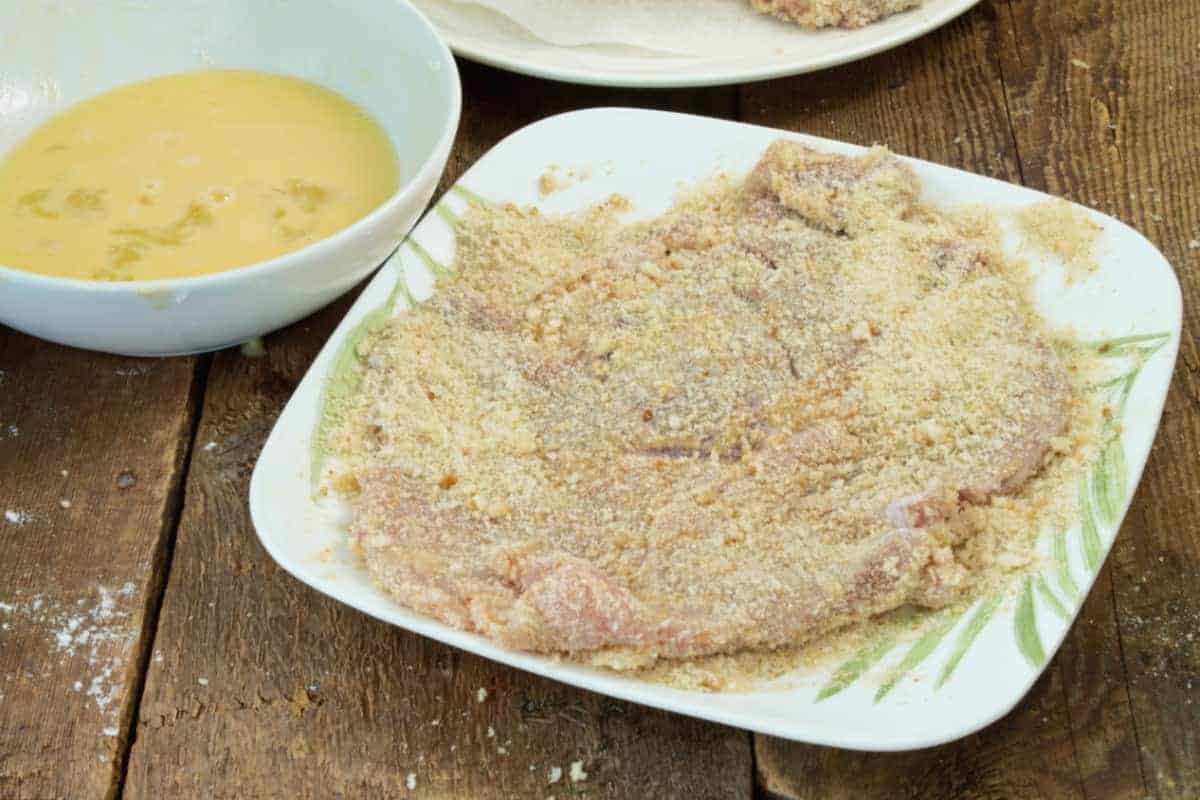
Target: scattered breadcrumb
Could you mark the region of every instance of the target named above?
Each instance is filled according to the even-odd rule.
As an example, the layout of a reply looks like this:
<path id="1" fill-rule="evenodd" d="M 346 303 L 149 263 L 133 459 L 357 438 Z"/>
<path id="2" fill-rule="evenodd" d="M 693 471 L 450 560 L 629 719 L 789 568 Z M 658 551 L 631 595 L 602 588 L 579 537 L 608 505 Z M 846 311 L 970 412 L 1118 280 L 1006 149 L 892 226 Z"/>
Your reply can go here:
<path id="1" fill-rule="evenodd" d="M 548 783 L 553 784 L 558 782 L 562 779 L 563 772 L 562 768 L 557 766 L 552 766 L 549 768 L 548 779 Z"/>
<path id="2" fill-rule="evenodd" d="M 486 700 L 488 696 L 488 692 L 486 688 L 480 687 L 477 691 L 476 696 L 477 702 L 482 703 Z"/>
<path id="3" fill-rule="evenodd" d="M 538 182 L 538 192 L 543 196 L 548 195 L 562 188 L 557 173 L 552 170 L 548 170 L 539 177 Z"/>
<path id="4" fill-rule="evenodd" d="M 1091 66 L 1086 62 L 1080 59 L 1076 58 L 1072 58 L 1070 61 L 1071 64 L 1076 67 L 1085 70 L 1090 70 Z"/>
<path id="5" fill-rule="evenodd" d="M 1015 213 L 1015 218 L 1033 251 L 1052 255 L 1060 259 L 1065 267 L 1068 285 L 1086 278 L 1098 269 L 1097 249 L 1102 229 L 1082 207 L 1060 199 L 1050 199 L 1029 206 Z"/>
<path id="6" fill-rule="evenodd" d="M 11 509 L 5 511 L 4 517 L 7 522 L 14 525 L 23 525 L 29 522 L 33 518 L 27 512 Z"/>
<path id="7" fill-rule="evenodd" d="M 815 29 L 835 27 L 852 29 L 859 28 L 883 18 L 921 5 L 924 0 L 804 0 L 800 2 L 793 0 L 750 0 L 751 6 L 758 11 L 788 22 L 792 22 L 806 28 Z"/>
<path id="8" fill-rule="evenodd" d="M 59 500 L 59 506 L 63 509 L 70 509 L 72 504 L 70 500 L 64 498 Z"/>
<path id="9" fill-rule="evenodd" d="M 197 679 L 198 684 L 202 686 L 209 686 L 209 681 L 206 677 L 201 677 Z"/>
<path id="10" fill-rule="evenodd" d="M 583 767 L 583 760 L 571 762 L 570 767 L 569 777 L 572 782 L 577 782 L 586 780 L 588 778 L 588 774 Z"/>
<path id="11" fill-rule="evenodd" d="M 259 358 L 265 355 L 266 351 L 263 339 L 259 337 L 255 337 L 243 343 L 240 348 L 240 351 L 243 356 L 249 358 Z"/>
<path id="12" fill-rule="evenodd" d="M 409 772 L 406 778 L 406 786 L 410 791 L 416 789 L 417 785 L 417 775 L 413 772 Z"/>
<path id="13" fill-rule="evenodd" d="M 563 169 L 558 164 L 551 164 L 539 178 L 537 183 L 539 194 L 543 197 L 568 188 L 580 182 L 590 179 L 594 171 L 592 167 L 587 166 Z"/>

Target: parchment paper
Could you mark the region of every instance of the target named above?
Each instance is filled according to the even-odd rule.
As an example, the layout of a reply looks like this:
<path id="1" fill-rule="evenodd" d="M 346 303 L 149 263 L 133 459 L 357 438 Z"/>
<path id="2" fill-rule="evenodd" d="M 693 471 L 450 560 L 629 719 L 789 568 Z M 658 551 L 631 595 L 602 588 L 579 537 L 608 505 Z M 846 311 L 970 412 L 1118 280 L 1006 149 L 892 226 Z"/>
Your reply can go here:
<path id="1" fill-rule="evenodd" d="M 753 11 L 747 0 L 418 0 L 417 5 L 438 24 L 463 33 L 484 38 L 499 27 L 518 28 L 534 40 L 560 47 L 613 46 L 637 49 L 643 56 L 653 53 L 715 59 L 760 56 L 773 50 L 795 49 L 798 39 L 809 37 L 837 37 L 845 32 L 833 30 L 815 33 Z"/>

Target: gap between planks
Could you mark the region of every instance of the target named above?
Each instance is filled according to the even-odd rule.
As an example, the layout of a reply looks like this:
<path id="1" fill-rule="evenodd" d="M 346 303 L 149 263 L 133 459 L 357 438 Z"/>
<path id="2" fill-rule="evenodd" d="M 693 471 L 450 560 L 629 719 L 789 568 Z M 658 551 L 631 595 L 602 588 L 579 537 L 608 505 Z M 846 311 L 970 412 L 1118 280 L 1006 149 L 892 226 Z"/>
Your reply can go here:
<path id="1" fill-rule="evenodd" d="M 153 578 L 146 593 L 142 627 L 133 653 L 137 666 L 126 716 L 122 721 L 118 752 L 113 764 L 114 776 L 108 798 L 123 798 L 130 756 L 137 733 L 141 703 L 150 662 L 158 630 L 158 621 L 170 575 L 176 537 L 186 501 L 186 487 L 203 408 L 209 372 L 213 361 L 213 353 L 206 353 L 196 359 L 187 402 L 188 428 L 186 437 L 182 437 L 179 446 L 183 449 L 163 513 L 163 531 L 152 559 Z"/>

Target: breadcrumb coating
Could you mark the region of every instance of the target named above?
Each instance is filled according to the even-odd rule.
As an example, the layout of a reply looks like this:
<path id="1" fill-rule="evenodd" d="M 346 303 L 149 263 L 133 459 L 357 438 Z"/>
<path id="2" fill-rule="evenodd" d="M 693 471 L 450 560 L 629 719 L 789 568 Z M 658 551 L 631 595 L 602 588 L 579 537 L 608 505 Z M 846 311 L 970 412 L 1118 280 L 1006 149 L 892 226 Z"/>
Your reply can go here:
<path id="1" fill-rule="evenodd" d="M 342 410 L 335 446 L 343 471 L 331 481 L 349 494 L 354 516 L 349 531 L 374 579 L 403 605 L 519 649 L 570 654 L 622 669 L 669 660 L 793 647 L 903 605 L 938 608 L 960 600 L 980 571 L 1014 547 L 1029 554 L 1032 522 L 1046 503 L 1020 494 L 1035 476 L 1076 447 L 1088 428 L 1075 367 L 1058 355 L 1029 302 L 1020 267 L 1000 257 L 978 216 L 957 218 L 922 205 L 912 169 L 881 147 L 853 159 L 778 141 L 745 180 L 694 194 L 654 220 L 620 225 L 618 197 L 583 214 L 554 218 L 511 206 L 473 208 L 460 226 L 454 275 L 428 303 L 395 318 L 360 347 L 367 363 L 359 390 Z"/>
<path id="2" fill-rule="evenodd" d="M 756 10 L 805 27 L 817 29 L 831 27 L 858 28 L 888 16 L 917 7 L 923 0 L 750 0 Z"/>

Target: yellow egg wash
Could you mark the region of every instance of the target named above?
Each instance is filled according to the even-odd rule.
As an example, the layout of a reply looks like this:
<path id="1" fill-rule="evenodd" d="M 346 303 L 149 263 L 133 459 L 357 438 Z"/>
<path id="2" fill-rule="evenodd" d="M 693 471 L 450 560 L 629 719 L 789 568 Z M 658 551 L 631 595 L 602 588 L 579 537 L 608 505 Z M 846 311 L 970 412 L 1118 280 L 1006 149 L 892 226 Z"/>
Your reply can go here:
<path id="1" fill-rule="evenodd" d="M 217 70 L 172 75 L 124 86 L 79 103 L 43 124 L 0 161 L 0 265 L 53 276 L 114 281 L 172 278 L 212 273 L 259 262 L 303 247 L 343 229 L 381 204 L 399 185 L 399 165 L 388 135 L 366 112 L 337 93 L 313 83 L 290 77 L 249 71 Z"/>

